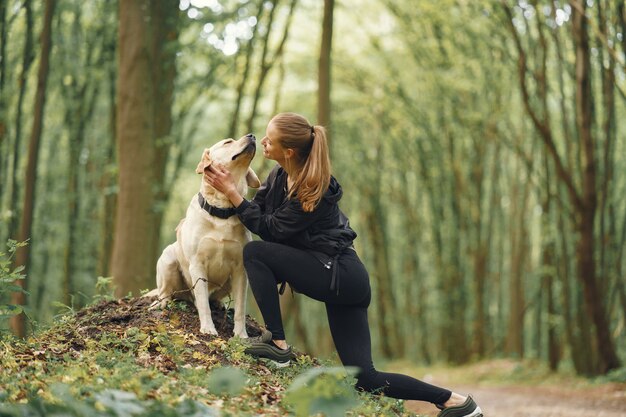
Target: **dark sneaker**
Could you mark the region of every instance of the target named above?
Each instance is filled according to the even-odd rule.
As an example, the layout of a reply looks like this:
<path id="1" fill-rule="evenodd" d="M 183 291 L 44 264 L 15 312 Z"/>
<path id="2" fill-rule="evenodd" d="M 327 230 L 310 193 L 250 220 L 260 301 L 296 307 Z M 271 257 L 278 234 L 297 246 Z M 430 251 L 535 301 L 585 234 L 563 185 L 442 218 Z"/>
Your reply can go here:
<path id="1" fill-rule="evenodd" d="M 468 396 L 465 402 L 458 406 L 448 407 L 444 409 L 438 415 L 438 417 L 483 417 L 482 411 L 478 405 L 474 401 L 471 396 Z"/>
<path id="2" fill-rule="evenodd" d="M 261 335 L 261 341 L 253 342 L 245 349 L 245 353 L 256 357 L 270 360 L 278 367 L 284 367 L 289 366 L 291 359 L 295 359 L 295 356 L 290 345 L 287 349 L 281 349 L 274 345 L 271 340 L 271 333 L 268 341 L 264 341 L 263 335 Z"/>

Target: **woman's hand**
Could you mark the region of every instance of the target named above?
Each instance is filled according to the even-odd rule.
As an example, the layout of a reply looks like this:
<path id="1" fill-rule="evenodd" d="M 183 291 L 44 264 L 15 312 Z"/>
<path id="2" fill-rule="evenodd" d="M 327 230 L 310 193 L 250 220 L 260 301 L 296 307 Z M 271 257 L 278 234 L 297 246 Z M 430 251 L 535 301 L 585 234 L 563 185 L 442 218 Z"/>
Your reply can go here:
<path id="1" fill-rule="evenodd" d="M 242 202 L 243 198 L 237 190 L 236 185 L 229 171 L 222 166 L 212 164 L 204 174 L 205 178 L 210 185 L 218 191 L 226 195 L 233 204 L 237 206 Z"/>

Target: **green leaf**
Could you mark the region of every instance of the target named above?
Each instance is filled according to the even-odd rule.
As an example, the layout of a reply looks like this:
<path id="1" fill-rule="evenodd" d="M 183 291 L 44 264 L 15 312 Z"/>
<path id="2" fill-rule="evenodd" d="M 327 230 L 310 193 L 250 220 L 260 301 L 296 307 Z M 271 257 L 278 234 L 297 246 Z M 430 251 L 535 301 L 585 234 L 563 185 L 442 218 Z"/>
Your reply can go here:
<path id="1" fill-rule="evenodd" d="M 229 395 L 234 396 L 240 393 L 243 389 L 248 378 L 244 372 L 240 369 L 228 366 L 215 368 L 210 374 L 208 380 L 207 389 L 214 394 L 219 395 Z"/>
<path id="2" fill-rule="evenodd" d="M 353 376 L 358 372 L 358 368 L 354 367 L 321 367 L 310 369 L 296 377 L 287 391 L 295 391 L 304 388 L 321 375 L 326 374 L 338 375 Z"/>
<path id="3" fill-rule="evenodd" d="M 356 393 L 352 385 L 350 376 L 357 372 L 356 368 L 330 367 L 326 368 L 322 367 L 311 369 L 297 377 L 290 386 L 285 397 L 285 403 L 291 406 L 298 417 L 306 417 L 313 414 L 322 413 L 327 416 L 334 416 L 345 415 L 346 411 L 358 405 Z"/>
<path id="4" fill-rule="evenodd" d="M 0 305 L 0 315 L 7 316 L 12 316 L 20 314 L 24 311 L 23 307 L 18 305 L 7 304 L 5 305 Z"/>
<path id="5" fill-rule="evenodd" d="M 309 406 L 309 415 L 314 415 L 321 413 L 327 417 L 344 416 L 346 412 L 359 405 L 359 403 L 355 396 L 350 397 L 348 396 L 336 396 L 329 398 L 319 397 L 312 400 Z"/>
<path id="6" fill-rule="evenodd" d="M 202 403 L 188 399 L 187 399 L 177 405 L 176 410 L 176 414 L 180 417 L 219 417 L 220 413 L 217 409 L 209 407 Z"/>
<path id="7" fill-rule="evenodd" d="M 134 393 L 118 390 L 106 390 L 101 393 L 95 394 L 96 400 L 102 405 L 114 413 L 117 417 L 125 417 L 131 415 L 139 414 L 144 412 L 145 408 L 139 401 Z"/>

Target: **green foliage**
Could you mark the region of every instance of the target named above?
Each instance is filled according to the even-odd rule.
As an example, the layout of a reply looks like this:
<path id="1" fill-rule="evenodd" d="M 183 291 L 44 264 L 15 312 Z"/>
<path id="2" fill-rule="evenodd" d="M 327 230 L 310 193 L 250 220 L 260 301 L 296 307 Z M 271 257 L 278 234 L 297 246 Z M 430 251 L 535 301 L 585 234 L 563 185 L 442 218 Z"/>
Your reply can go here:
<path id="1" fill-rule="evenodd" d="M 76 311 L 74 304 L 74 302 L 75 298 L 73 294 L 69 296 L 70 300 L 70 304 L 68 305 L 64 303 L 59 301 L 55 301 L 51 302 L 51 306 L 56 308 L 59 309 L 59 316 L 66 315 L 73 315 L 77 312 Z"/>
<path id="2" fill-rule="evenodd" d="M 13 258 L 18 248 L 27 246 L 28 242 L 18 242 L 9 238 L 6 245 L 8 249 L 7 252 L 0 252 L 0 299 L 4 298 L 6 294 L 18 292 L 28 294 L 22 287 L 16 284 L 17 281 L 24 280 L 26 276 L 21 272 L 25 269 L 23 265 L 19 265 L 12 269 Z M 6 303 L 7 304 L 0 304 L 0 320 L 5 319 L 24 312 L 23 306 Z"/>
<path id="3" fill-rule="evenodd" d="M 54 400 L 47 401 L 35 396 L 31 398 L 24 404 L 0 404 L 0 417 L 21 416 L 44 416 L 48 415 L 86 417 L 98 417 L 157 416 L 172 417 L 176 416 L 185 417 L 216 417 L 220 415 L 219 411 L 200 402 L 186 399 L 173 406 L 151 400 L 139 400 L 134 393 L 113 389 L 109 389 L 96 393 L 92 397 L 84 398 L 75 398 L 71 393 L 70 387 L 65 384 L 56 384 L 50 388 L 54 396 Z"/>
<path id="4" fill-rule="evenodd" d="M 626 383 L 626 367 L 622 367 L 611 371 L 605 375 L 600 377 L 596 378 L 597 382 L 602 383 Z"/>
<path id="5" fill-rule="evenodd" d="M 222 396 L 225 395 L 235 396 L 241 393 L 244 388 L 248 378 L 244 372 L 240 369 L 229 366 L 215 368 L 209 375 L 207 387 L 211 393 Z"/>
<path id="6" fill-rule="evenodd" d="M 297 417 L 305 417 L 321 413 L 326 416 L 341 416 L 359 404 L 351 376 L 356 373 L 356 369 L 332 367 L 322 367 L 308 370 L 296 378 L 288 389 L 285 402 L 292 406 Z"/>
<path id="7" fill-rule="evenodd" d="M 113 284 L 113 277 L 105 277 L 99 276 L 95 285 L 96 292 L 93 296 L 94 303 L 103 300 L 108 301 L 116 299 L 114 295 L 115 290 L 115 286 Z"/>
<path id="8" fill-rule="evenodd" d="M 286 368 L 275 368 L 244 353 L 245 347 L 238 338 L 215 337 L 197 333 L 197 312 L 191 309 L 170 308 L 158 313 L 147 309 L 151 302 L 144 298 L 101 301 L 93 306 L 60 317 L 51 329 L 37 331 L 29 340 L 13 340 L 0 346 L 0 416 L 35 415 L 99 416 L 229 416 L 288 415 L 291 407 L 298 415 L 322 413 L 328 416 L 344 415 L 348 410 L 354 410 L 351 415 L 388 417 L 407 416 L 397 401 L 369 394 L 357 394 L 353 387 L 353 369 L 334 368 L 307 355 L 299 354 L 293 365 Z"/>

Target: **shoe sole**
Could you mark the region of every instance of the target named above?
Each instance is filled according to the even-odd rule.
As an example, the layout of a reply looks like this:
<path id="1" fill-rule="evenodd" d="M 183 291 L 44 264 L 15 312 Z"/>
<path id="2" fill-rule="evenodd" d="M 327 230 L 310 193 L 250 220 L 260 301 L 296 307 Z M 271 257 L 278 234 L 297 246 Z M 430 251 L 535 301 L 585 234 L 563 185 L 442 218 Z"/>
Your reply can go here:
<path id="1" fill-rule="evenodd" d="M 278 362 L 278 361 L 266 358 L 259 358 L 263 361 L 267 363 L 269 363 L 278 368 L 285 368 L 290 366 L 290 361 L 282 362 Z"/>
<path id="2" fill-rule="evenodd" d="M 457 416 L 460 417 L 483 417 L 483 415 L 482 411 L 480 407 L 476 406 L 476 407 L 471 413 L 467 414 L 463 414 L 462 416 Z M 437 415 L 441 417 L 446 417 L 449 415 L 454 415 L 457 413 L 450 412 L 446 413 L 442 412 Z M 455 410 L 453 411 L 457 411 L 459 410 Z"/>

